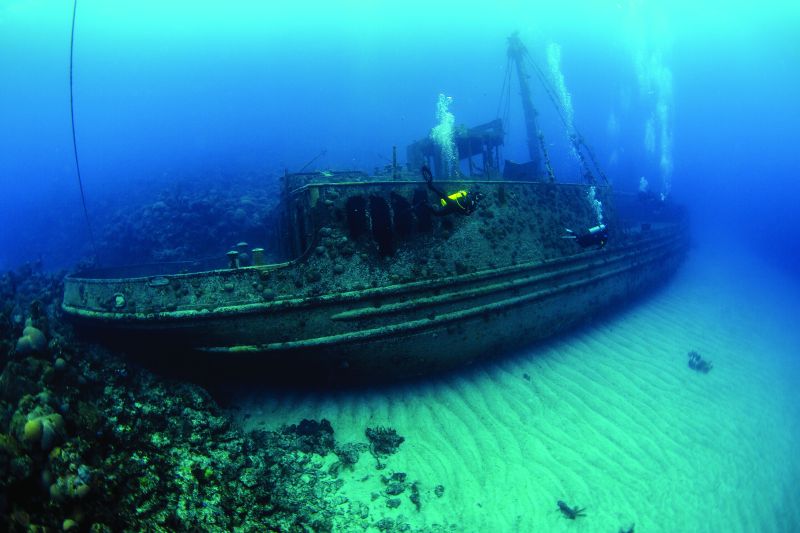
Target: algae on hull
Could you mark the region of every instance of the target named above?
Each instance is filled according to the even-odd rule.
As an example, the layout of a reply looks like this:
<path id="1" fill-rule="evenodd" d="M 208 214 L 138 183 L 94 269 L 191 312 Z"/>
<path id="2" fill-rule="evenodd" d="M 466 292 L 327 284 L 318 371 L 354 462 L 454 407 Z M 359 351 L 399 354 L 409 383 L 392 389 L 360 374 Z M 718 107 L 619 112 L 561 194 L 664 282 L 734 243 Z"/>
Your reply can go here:
<path id="1" fill-rule="evenodd" d="M 374 182 L 328 183 L 307 184 L 287 200 L 294 209 L 286 208 L 286 226 L 296 228 L 279 244 L 301 257 L 289 263 L 218 271 L 213 274 L 177 274 L 169 277 L 153 276 L 145 285 L 138 280 L 95 278 L 88 272 L 68 285 L 64 301 L 82 310 L 110 313 L 120 317 L 133 314 L 137 319 L 156 318 L 158 313 L 188 311 L 201 314 L 225 308 L 280 299 L 295 299 L 382 287 L 428 279 L 435 279 L 533 261 L 552 259 L 579 251 L 574 243 L 561 238 L 564 227 L 589 227 L 593 214 L 585 199 L 587 187 L 577 185 L 488 181 L 446 182 L 443 187 L 457 189 L 466 187 L 486 191 L 481 204 L 473 216 L 425 217 L 408 208 L 423 192 L 426 202 L 433 202 L 423 183 L 410 181 Z M 599 190 L 609 216 L 614 216 L 609 188 Z M 388 216 L 389 226 L 381 229 L 375 225 L 380 213 Z M 351 206 L 362 201 L 362 210 Z"/>
<path id="2" fill-rule="evenodd" d="M 108 273 L 67 278 L 63 309 L 88 328 L 145 337 L 152 343 L 197 349 L 220 357 L 231 366 L 246 362 L 241 359 L 271 353 L 266 362 L 307 361 L 317 368 L 356 375 L 360 371 L 403 376 L 448 367 L 554 334 L 665 278 L 679 263 L 686 245 L 685 228 L 680 216 L 673 221 L 634 228 L 623 224 L 614 209 L 610 187 L 597 188 L 595 196 L 603 202 L 612 243 L 602 249 L 581 249 L 574 240 L 562 238 L 566 227 L 585 228 L 596 223 L 596 213 L 587 199 L 588 185 L 488 180 L 465 180 L 439 183 L 442 188 L 481 190 L 485 199 L 472 216 L 432 217 L 429 208 L 415 212 L 408 207 L 435 200 L 420 181 L 373 179 L 360 175 L 339 175 L 333 183 L 328 176 L 305 177 L 296 189 L 292 174 L 284 179 L 282 244 L 293 260 L 280 264 L 148 277 L 118 278 Z M 443 342 L 450 348 L 445 354 L 439 349 Z M 125 308 L 117 306 L 121 294 Z"/>

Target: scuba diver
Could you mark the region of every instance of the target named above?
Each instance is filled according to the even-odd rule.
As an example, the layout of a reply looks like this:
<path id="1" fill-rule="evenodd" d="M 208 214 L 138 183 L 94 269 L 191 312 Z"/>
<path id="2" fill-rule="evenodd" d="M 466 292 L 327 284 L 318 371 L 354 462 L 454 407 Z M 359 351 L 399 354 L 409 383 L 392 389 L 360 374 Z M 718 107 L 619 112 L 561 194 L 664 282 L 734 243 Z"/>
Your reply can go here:
<path id="1" fill-rule="evenodd" d="M 592 246 L 597 246 L 598 249 L 603 248 L 607 243 L 609 236 L 607 228 L 605 224 L 600 224 L 591 228 L 581 234 L 576 234 L 572 229 L 566 229 L 567 234 L 561 237 L 565 239 L 574 239 L 583 249 Z"/>
<path id="2" fill-rule="evenodd" d="M 433 185 L 433 177 L 429 168 L 423 164 L 421 171 L 429 189 L 435 193 L 439 198 L 441 203 L 441 208 L 437 209 L 431 208 L 434 215 L 441 216 L 457 213 L 464 215 L 471 215 L 475 210 L 482 197 L 481 193 L 471 193 L 465 190 L 460 190 L 452 194 L 447 195 L 440 189 Z"/>

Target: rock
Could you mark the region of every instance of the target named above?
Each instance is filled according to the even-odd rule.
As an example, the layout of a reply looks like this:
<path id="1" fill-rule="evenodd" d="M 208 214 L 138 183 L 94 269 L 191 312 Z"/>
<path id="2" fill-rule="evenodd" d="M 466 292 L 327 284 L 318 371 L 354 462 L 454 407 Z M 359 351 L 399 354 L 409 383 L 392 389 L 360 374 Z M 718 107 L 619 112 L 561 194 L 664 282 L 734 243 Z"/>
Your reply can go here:
<path id="1" fill-rule="evenodd" d="M 386 493 L 389 495 L 395 496 L 404 492 L 405 488 L 404 483 L 395 482 L 391 482 L 387 484 Z"/>
<path id="2" fill-rule="evenodd" d="M 351 467 L 357 463 L 360 455 L 361 449 L 365 445 L 361 444 L 351 443 L 335 447 L 334 451 L 339 459 L 345 466 L 349 466 Z"/>
<path id="3" fill-rule="evenodd" d="M 421 500 L 417 481 L 411 484 L 411 493 L 408 499 L 413 503 L 418 513 L 421 509 Z"/>
<path id="4" fill-rule="evenodd" d="M 30 420 L 25 423 L 23 430 L 22 440 L 26 443 L 33 444 L 41 440 L 43 429 L 43 424 L 40 418 L 35 418 L 37 419 Z"/>
<path id="5" fill-rule="evenodd" d="M 43 417 L 42 422 L 41 449 L 44 451 L 49 451 L 54 445 L 57 440 L 61 438 L 63 431 L 64 423 L 63 418 L 59 413 L 54 413 Z"/>
<path id="6" fill-rule="evenodd" d="M 26 422 L 22 430 L 21 440 L 30 448 L 37 446 L 43 451 L 48 451 L 53 448 L 56 442 L 63 437 L 64 421 L 62 416 L 56 412 L 48 415 L 39 416 L 31 419 Z"/>
<path id="7" fill-rule="evenodd" d="M 692 369 L 699 372 L 704 373 L 708 373 L 713 367 L 713 363 L 702 358 L 698 352 L 694 351 L 690 351 L 688 354 L 688 366 Z"/>
<path id="8" fill-rule="evenodd" d="M 31 326 L 26 326 L 23 331 L 23 336 L 18 339 L 16 347 L 16 352 L 21 355 L 26 355 L 34 353 L 39 353 L 45 350 L 47 346 L 47 340 L 45 336 L 38 328 Z"/>
<path id="9" fill-rule="evenodd" d="M 286 427 L 281 431 L 286 435 L 295 435 L 297 439 L 296 444 L 297 448 L 306 453 L 315 453 L 321 456 L 324 456 L 334 449 L 335 444 L 333 435 L 334 431 L 330 423 L 327 419 L 323 419 L 318 422 L 314 420 L 303 419 L 299 424 Z"/>
<path id="10" fill-rule="evenodd" d="M 75 490 L 75 496 L 78 498 L 83 498 L 89 493 L 90 489 L 89 485 L 85 484 L 78 484 Z"/>
<path id="11" fill-rule="evenodd" d="M 390 455 L 396 452 L 400 445 L 405 440 L 403 436 L 398 435 L 394 429 L 390 428 L 385 428 L 380 426 L 375 428 L 367 428 L 365 434 L 370 442 L 370 449 L 375 457 Z"/>
<path id="12" fill-rule="evenodd" d="M 30 371 L 31 364 L 37 360 L 28 359 L 21 361 L 11 361 L 7 364 L 5 369 L 0 375 L 0 399 L 4 400 L 15 405 L 23 396 L 30 394 L 32 395 L 39 391 L 39 386 L 35 378 L 36 374 Z M 37 374 L 41 376 L 41 372 Z"/>
<path id="13" fill-rule="evenodd" d="M 16 440 L 10 435 L 0 433 L 0 487 L 6 487 L 9 482 L 13 480 L 21 480 L 29 477 L 33 466 L 33 461 L 19 446 Z"/>

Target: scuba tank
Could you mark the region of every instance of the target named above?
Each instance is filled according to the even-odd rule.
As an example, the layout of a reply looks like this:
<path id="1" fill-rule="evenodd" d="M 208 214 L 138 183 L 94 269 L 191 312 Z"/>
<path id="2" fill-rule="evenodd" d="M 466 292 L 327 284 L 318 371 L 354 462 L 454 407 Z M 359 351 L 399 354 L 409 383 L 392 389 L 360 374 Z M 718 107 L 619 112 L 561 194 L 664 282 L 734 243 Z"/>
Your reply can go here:
<path id="1" fill-rule="evenodd" d="M 599 224 L 599 225 L 592 227 L 587 230 L 587 234 L 592 235 L 602 232 L 606 230 L 606 225 L 604 224 Z"/>

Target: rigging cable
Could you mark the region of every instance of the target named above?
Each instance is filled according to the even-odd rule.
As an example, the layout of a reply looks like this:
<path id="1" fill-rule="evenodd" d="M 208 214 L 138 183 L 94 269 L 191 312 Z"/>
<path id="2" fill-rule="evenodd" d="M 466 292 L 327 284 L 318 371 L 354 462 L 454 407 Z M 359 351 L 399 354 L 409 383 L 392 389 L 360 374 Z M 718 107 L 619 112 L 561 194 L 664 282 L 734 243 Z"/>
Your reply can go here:
<path id="1" fill-rule="evenodd" d="M 302 173 L 307 168 L 323 156 L 327 154 L 327 149 L 323 148 L 319 154 L 318 154 L 306 163 L 298 172 L 298 173 Z"/>
<path id="2" fill-rule="evenodd" d="M 556 180 L 554 170 L 552 166 L 546 146 L 544 135 L 542 131 L 538 129 L 538 138 L 541 150 L 543 154 L 546 169 L 549 177 L 550 183 L 554 183 Z"/>
<path id="3" fill-rule="evenodd" d="M 510 116 L 511 99 L 512 71 L 510 67 L 508 70 L 508 76 L 506 86 L 505 105 L 502 118 L 503 122 L 503 127 L 505 133 L 511 131 L 511 114 Z M 509 66 L 510 64 L 510 58 L 509 60 Z"/>
<path id="4" fill-rule="evenodd" d="M 504 139 L 511 128 L 510 123 L 511 90 L 512 70 L 512 59 L 508 57 L 499 99 L 496 113 L 496 117 L 500 119 L 502 124 L 502 134 Z M 500 164 L 500 157 L 498 152 L 498 159 L 497 164 L 499 170 Z M 485 168 L 481 171 L 485 173 Z"/>
<path id="5" fill-rule="evenodd" d="M 607 185 L 609 184 L 608 179 L 602 169 L 597 162 L 596 157 L 593 150 L 586 142 L 582 135 L 576 130 L 578 137 L 577 142 L 579 142 L 581 146 L 583 146 L 596 170 Z"/>
<path id="6" fill-rule="evenodd" d="M 76 14 L 77 8 L 77 0 L 73 0 L 73 7 L 71 31 L 70 46 L 69 80 L 70 92 L 70 112 L 73 148 L 77 177 L 81 198 L 86 225 L 90 238 L 95 259 L 97 259 L 97 249 L 93 233 L 87 208 L 80 170 L 75 129 L 73 86 L 73 71 L 74 41 Z"/>
<path id="7" fill-rule="evenodd" d="M 496 118 L 500 118 L 500 111 L 503 106 L 506 89 L 507 82 L 509 77 L 510 59 L 508 59 L 505 71 L 503 77 L 503 83 L 500 92 L 496 114 Z"/>
<path id="8" fill-rule="evenodd" d="M 505 131 L 509 131 L 510 126 L 508 126 L 509 120 L 511 96 L 511 80 L 512 76 L 511 59 L 509 56 L 507 63 L 503 79 L 503 83 L 501 88 L 496 117 L 502 119 Z"/>
<path id="9" fill-rule="evenodd" d="M 568 132 L 569 139 L 582 166 L 590 179 L 590 182 L 594 180 L 590 168 L 581 152 L 581 146 L 586 151 L 593 166 L 606 184 L 608 184 L 607 177 L 598 163 L 591 147 L 587 144 L 579 130 L 572 124 L 572 132 Z M 570 128 L 562 109 L 555 94 L 555 90 L 550 84 L 546 76 L 526 50 L 525 58 L 536 74 L 544 90 L 554 107 L 559 118 L 566 129 Z"/>

